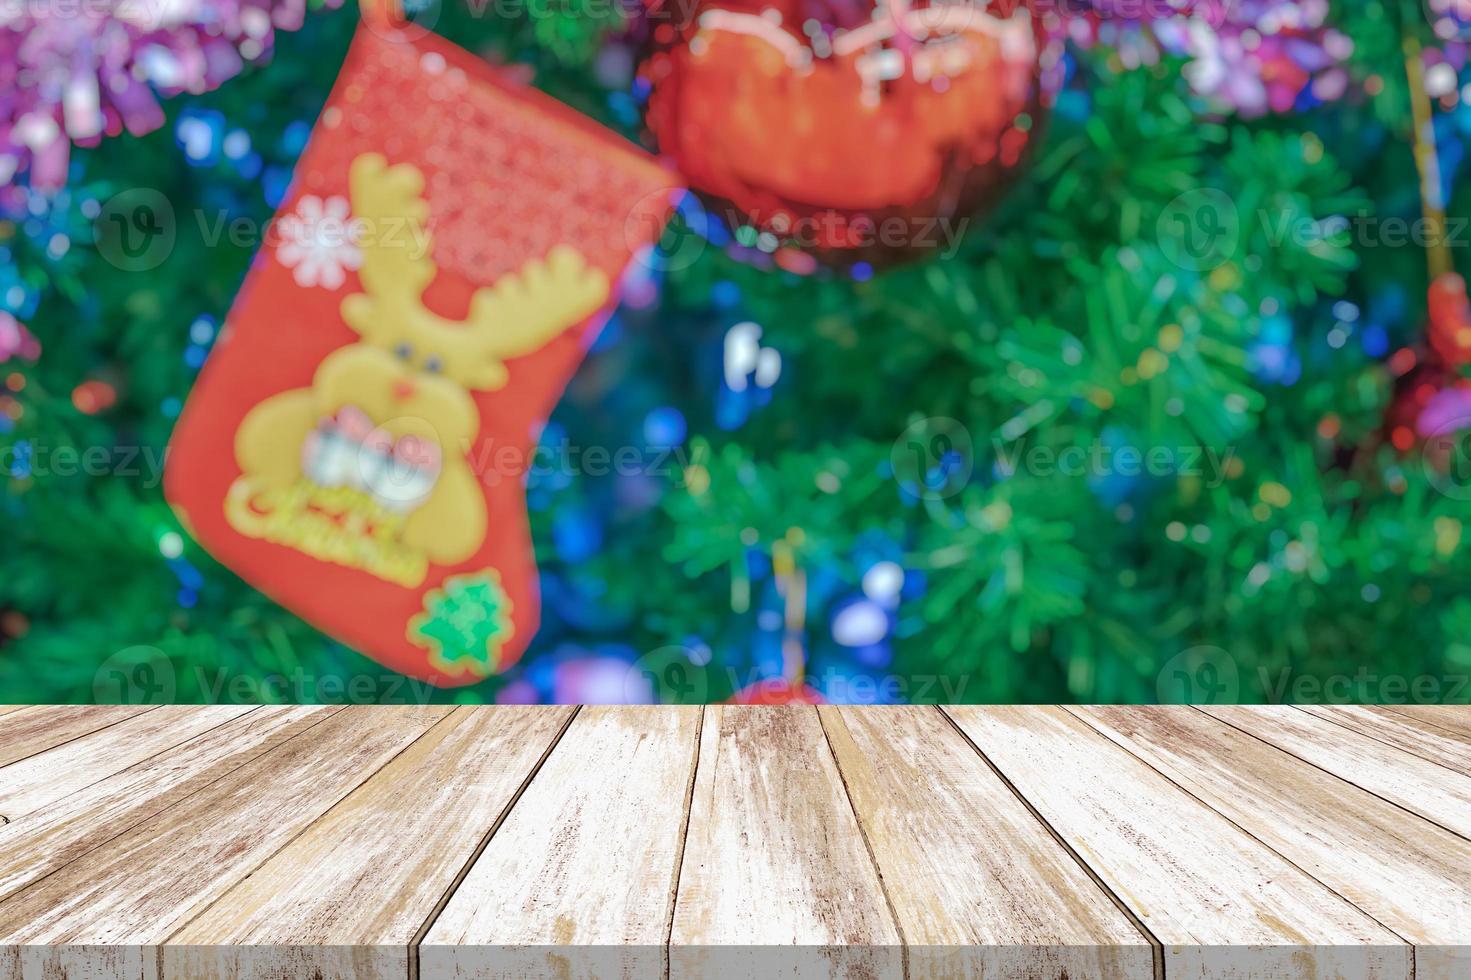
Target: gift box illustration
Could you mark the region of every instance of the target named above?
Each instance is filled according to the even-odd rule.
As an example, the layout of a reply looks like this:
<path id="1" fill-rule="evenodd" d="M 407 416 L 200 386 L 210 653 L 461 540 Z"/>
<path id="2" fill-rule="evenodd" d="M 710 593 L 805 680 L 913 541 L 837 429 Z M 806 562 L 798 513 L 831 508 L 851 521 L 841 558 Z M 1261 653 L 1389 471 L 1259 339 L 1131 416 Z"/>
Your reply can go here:
<path id="1" fill-rule="evenodd" d="M 174 433 L 166 477 L 167 497 L 201 544 L 255 586 L 324 631 L 395 670 L 441 685 L 471 684 L 514 663 L 538 626 L 536 574 L 525 510 L 522 461 L 616 298 L 619 280 L 631 260 L 660 234 L 677 180 L 640 151 L 542 94 L 504 81 L 486 64 L 437 37 L 374 25 L 361 27 L 280 209 Z"/>

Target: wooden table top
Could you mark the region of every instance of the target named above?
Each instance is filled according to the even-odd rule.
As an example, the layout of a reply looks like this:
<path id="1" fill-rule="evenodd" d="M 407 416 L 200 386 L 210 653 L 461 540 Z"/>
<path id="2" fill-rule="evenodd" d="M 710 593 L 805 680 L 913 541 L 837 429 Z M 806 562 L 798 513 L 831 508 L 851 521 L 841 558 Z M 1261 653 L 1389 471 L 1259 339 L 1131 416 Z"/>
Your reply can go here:
<path id="1" fill-rule="evenodd" d="M 452 978 L 719 977 L 1471 977 L 1471 708 L 1437 707 L 860 707 L 0 707 L 0 979 L 108 977 Z"/>

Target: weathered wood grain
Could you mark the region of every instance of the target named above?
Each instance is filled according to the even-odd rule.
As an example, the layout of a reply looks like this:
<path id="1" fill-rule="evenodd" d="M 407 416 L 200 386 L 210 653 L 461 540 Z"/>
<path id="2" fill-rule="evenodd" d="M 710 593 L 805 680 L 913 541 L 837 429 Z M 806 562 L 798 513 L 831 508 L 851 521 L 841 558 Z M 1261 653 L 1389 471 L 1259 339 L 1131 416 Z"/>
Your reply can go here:
<path id="1" fill-rule="evenodd" d="M 52 948 L 44 946 L 0 946 L 0 977 L 30 980 L 110 980 L 117 977 L 146 977 L 152 980 L 157 977 L 156 953 L 137 946 L 103 944 Z"/>
<path id="2" fill-rule="evenodd" d="M 22 708 L 0 714 L 0 750 L 22 753 L 0 769 L 0 810 L 17 818 L 0 829 L 0 978 L 333 978 L 812 977 L 1135 977 L 1162 965 L 1168 977 L 1459 977 L 1471 974 L 1471 826 L 1460 752 L 1471 742 L 1471 709 L 959 708 L 933 708 L 711 708 L 371 708 Z"/>
<path id="3" fill-rule="evenodd" d="M 337 713 L 129 831 L 0 902 L 0 946 L 21 946 L 25 972 L 45 975 L 70 959 L 76 972 L 117 969 L 115 962 L 99 962 L 91 947 L 99 947 L 116 956 L 125 948 L 139 950 L 145 976 L 156 970 L 159 944 L 355 789 L 449 712 L 449 707 L 359 707 Z"/>
<path id="4" fill-rule="evenodd" d="M 475 856 L 480 845 L 555 742 L 574 710 L 571 706 L 456 710 L 168 941 L 163 952 L 164 976 L 192 980 L 262 976 L 352 980 L 385 980 L 408 977 L 410 947 Z"/>
<path id="5" fill-rule="evenodd" d="M 945 709 L 964 732 L 1163 945 L 1166 977 L 1267 977 L 1312 976 L 1409 977 L 1412 967 L 1410 946 L 1294 866 L 1060 707 L 958 707 Z"/>
<path id="6" fill-rule="evenodd" d="M 1348 781 L 1462 835 L 1471 835 L 1471 778 L 1411 753 L 1359 733 L 1291 706 L 1252 707 L 1209 706 L 1201 709 L 1220 719 Z"/>
<path id="7" fill-rule="evenodd" d="M 26 707 L 26 705 L 14 704 L 0 704 L 0 716 L 2 716 Z"/>
<path id="8" fill-rule="evenodd" d="M 1471 775 L 1471 737 L 1437 729 L 1428 729 L 1423 725 L 1385 708 L 1370 706 L 1299 706 L 1300 710 L 1454 770 L 1464 775 Z"/>
<path id="9" fill-rule="evenodd" d="M 1405 939 L 1416 944 L 1416 980 L 1463 977 L 1471 970 L 1471 842 L 1447 831 L 1257 739 L 1189 707 L 1132 708 L 1106 707 L 1072 710 L 1085 721 Z"/>
<path id="10" fill-rule="evenodd" d="M 424 937 L 419 950 L 420 976 L 426 980 L 448 977 L 509 980 L 661 975 L 698 736 L 701 709 L 697 707 L 634 708 L 589 706 L 580 711 Z"/>
<path id="11" fill-rule="evenodd" d="M 0 766 L 5 766 L 132 717 L 155 709 L 151 706 L 44 705 L 23 707 L 0 718 Z"/>
<path id="12" fill-rule="evenodd" d="M 1025 806 L 935 707 L 856 709 L 825 706 L 818 709 L 850 797 L 890 897 L 908 951 L 910 976 L 990 977 L 1153 977 L 1155 948 Z"/>
<path id="13" fill-rule="evenodd" d="M 164 706 L 124 719 L 111 726 L 71 740 L 0 768 L 0 813 L 14 825 L 22 817 L 105 778 L 169 750 L 232 719 L 255 709 L 251 706 Z"/>
<path id="14" fill-rule="evenodd" d="M 776 975 L 902 977 L 901 938 L 815 710 L 810 707 L 710 707 L 706 709 L 670 947 L 670 977 L 708 976 L 765 978 Z"/>
<path id="15" fill-rule="evenodd" d="M 0 836 L 0 898 L 6 897 L 97 848 L 337 712 L 339 707 L 262 707 L 188 741 L 165 754 L 154 757 L 86 787 L 24 817 Z"/>
<path id="16" fill-rule="evenodd" d="M 1471 706 L 1461 705 L 1394 705 L 1385 707 L 1386 710 L 1409 720 L 1423 730 L 1427 729 L 1436 732 L 1446 732 L 1464 738 L 1471 738 Z"/>

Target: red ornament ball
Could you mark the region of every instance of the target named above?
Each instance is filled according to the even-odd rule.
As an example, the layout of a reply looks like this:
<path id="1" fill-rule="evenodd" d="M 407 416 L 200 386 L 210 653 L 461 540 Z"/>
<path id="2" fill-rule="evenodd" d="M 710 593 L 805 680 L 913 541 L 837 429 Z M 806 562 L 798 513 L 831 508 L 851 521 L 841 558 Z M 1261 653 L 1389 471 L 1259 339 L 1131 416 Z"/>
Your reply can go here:
<path id="1" fill-rule="evenodd" d="M 93 379 L 83 382 L 73 389 L 72 400 L 74 407 L 79 411 L 88 415 L 96 415 L 113 407 L 118 399 L 115 387 L 106 381 Z"/>
<path id="2" fill-rule="evenodd" d="M 1407 453 L 1431 437 L 1440 434 L 1445 393 L 1459 387 L 1459 379 L 1455 371 L 1432 352 L 1407 347 L 1399 349 L 1390 359 L 1388 365 L 1394 380 L 1393 393 L 1385 414 L 1385 433 L 1390 443 L 1401 453 Z M 1442 410 L 1436 411 L 1437 402 Z"/>
<path id="3" fill-rule="evenodd" d="M 650 0 L 651 46 L 639 72 L 648 100 L 645 122 L 652 141 L 714 209 L 738 229 L 737 241 L 770 252 L 792 245 L 839 264 L 882 261 L 953 247 L 968 218 L 994 201 L 1017 174 L 1052 100 L 1059 51 L 1043 21 L 1017 0 L 698 0 L 692 9 L 673 0 Z"/>
<path id="4" fill-rule="evenodd" d="M 1466 282 L 1458 273 L 1446 272 L 1435 278 L 1428 291 L 1429 328 L 1427 332 L 1433 348 L 1448 365 L 1457 366 L 1471 363 L 1471 302 L 1468 298 Z"/>

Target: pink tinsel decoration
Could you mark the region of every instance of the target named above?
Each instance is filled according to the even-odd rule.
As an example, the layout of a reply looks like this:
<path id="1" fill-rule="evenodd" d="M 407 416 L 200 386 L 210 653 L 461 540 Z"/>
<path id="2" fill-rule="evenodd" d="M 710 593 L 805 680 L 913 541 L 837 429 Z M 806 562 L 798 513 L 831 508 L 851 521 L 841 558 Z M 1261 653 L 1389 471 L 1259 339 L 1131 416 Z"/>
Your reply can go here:
<path id="1" fill-rule="evenodd" d="M 1471 387 L 1459 384 L 1444 389 L 1435 394 L 1424 408 L 1416 421 L 1417 432 L 1424 438 L 1444 437 L 1471 428 Z"/>
<path id="2" fill-rule="evenodd" d="M 124 130 L 138 135 L 155 129 L 164 122 L 158 96 L 206 92 L 238 73 L 244 64 L 269 57 L 276 30 L 294 30 L 302 25 L 306 0 L 20 0 L 0 6 L 0 181 L 7 182 L 18 172 L 29 169 L 33 186 L 51 189 L 65 184 L 70 144 L 88 146 Z"/>
<path id="3" fill-rule="evenodd" d="M 1136 11 L 1140 4 L 1111 0 L 1091 0 L 1096 13 L 1073 21 L 1069 35 L 1086 46 L 1095 43 L 1117 46 L 1125 64 L 1151 63 L 1163 52 L 1192 59 L 1184 71 L 1193 89 L 1225 108 L 1247 116 L 1290 111 L 1306 93 L 1314 101 L 1324 102 L 1338 99 L 1347 88 L 1348 77 L 1343 65 L 1354 50 L 1350 38 L 1326 26 L 1329 10 L 1328 0 L 1210 0 L 1187 4 L 1180 0 L 1155 2 L 1147 33 L 1138 19 L 1116 18 L 1114 9 Z M 1189 17 L 1172 13 L 1170 7 L 1188 7 Z"/>

